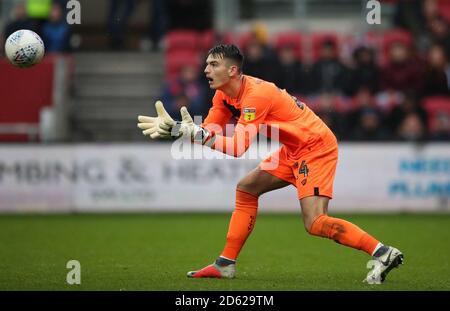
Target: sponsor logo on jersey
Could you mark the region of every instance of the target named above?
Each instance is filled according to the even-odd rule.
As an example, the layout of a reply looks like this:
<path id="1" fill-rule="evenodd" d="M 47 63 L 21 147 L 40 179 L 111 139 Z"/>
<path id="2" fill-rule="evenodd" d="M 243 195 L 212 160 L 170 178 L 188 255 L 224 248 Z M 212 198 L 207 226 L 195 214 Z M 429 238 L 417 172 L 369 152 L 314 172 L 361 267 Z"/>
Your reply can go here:
<path id="1" fill-rule="evenodd" d="M 243 109 L 244 115 L 244 119 L 247 121 L 253 121 L 256 117 L 256 108 L 245 108 Z"/>

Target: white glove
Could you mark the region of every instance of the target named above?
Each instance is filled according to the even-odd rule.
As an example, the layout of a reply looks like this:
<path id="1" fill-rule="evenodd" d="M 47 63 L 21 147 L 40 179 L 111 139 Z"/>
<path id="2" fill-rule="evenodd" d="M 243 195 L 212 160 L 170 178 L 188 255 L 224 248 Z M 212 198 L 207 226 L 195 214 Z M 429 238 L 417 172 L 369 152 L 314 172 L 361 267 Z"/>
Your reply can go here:
<path id="1" fill-rule="evenodd" d="M 186 107 L 181 107 L 180 112 L 182 118 L 181 122 L 173 120 L 164 108 L 162 101 L 156 101 L 155 106 L 158 117 L 139 116 L 138 119 L 139 120 L 138 127 L 144 130 L 143 135 L 148 135 L 153 139 L 177 139 L 182 136 L 188 137 L 191 141 L 205 145 L 211 146 L 215 140 L 215 135 L 207 130 L 195 124 Z"/>
<path id="2" fill-rule="evenodd" d="M 138 116 L 138 127 L 143 130 L 143 135 L 149 135 L 153 139 L 166 139 L 171 138 L 171 129 L 176 123 L 164 108 L 163 104 L 160 100 L 155 103 L 155 107 L 157 112 L 157 117 Z"/>
<path id="3" fill-rule="evenodd" d="M 202 127 L 195 124 L 186 107 L 183 106 L 180 110 L 180 113 L 182 117 L 182 122 L 176 122 L 176 124 L 171 131 L 172 135 L 188 137 L 192 142 L 197 143 L 211 147 L 215 140 L 215 134 Z M 161 125 L 166 129 L 168 129 L 163 126 L 165 125 Z"/>

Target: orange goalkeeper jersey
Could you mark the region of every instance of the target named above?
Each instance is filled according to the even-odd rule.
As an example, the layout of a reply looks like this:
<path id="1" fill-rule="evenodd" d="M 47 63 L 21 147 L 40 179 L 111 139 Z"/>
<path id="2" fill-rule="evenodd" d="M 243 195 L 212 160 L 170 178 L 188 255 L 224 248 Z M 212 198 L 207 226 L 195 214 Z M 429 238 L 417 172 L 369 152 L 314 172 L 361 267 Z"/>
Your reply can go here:
<path id="1" fill-rule="evenodd" d="M 241 87 L 237 98 L 231 98 L 221 91 L 217 90 L 213 99 L 213 104 L 202 126 L 217 133 L 219 128 L 223 128 L 233 115 L 238 121 L 233 137 L 217 136 L 212 148 L 234 156 L 240 156 L 245 152 L 258 132 L 246 131 L 249 127 L 255 127 L 258 131 L 261 125 L 267 126 L 268 137 L 272 132 L 271 127 L 277 127 L 280 142 L 287 148 L 290 158 L 296 158 L 305 151 L 313 150 L 328 143 L 336 143 L 335 136 L 321 119 L 303 103 L 274 84 L 248 75 L 244 75 Z M 238 137 L 245 137 L 244 144 L 240 143 Z"/>

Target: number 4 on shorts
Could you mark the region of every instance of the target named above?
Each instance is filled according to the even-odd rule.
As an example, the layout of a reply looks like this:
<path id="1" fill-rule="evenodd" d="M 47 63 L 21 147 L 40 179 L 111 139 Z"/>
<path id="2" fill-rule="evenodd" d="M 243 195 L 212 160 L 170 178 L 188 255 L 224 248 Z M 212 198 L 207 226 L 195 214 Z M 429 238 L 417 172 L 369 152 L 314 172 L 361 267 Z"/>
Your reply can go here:
<path id="1" fill-rule="evenodd" d="M 303 160 L 300 166 L 299 171 L 299 175 L 302 174 L 305 176 L 303 177 L 308 177 L 309 170 L 304 160 Z"/>

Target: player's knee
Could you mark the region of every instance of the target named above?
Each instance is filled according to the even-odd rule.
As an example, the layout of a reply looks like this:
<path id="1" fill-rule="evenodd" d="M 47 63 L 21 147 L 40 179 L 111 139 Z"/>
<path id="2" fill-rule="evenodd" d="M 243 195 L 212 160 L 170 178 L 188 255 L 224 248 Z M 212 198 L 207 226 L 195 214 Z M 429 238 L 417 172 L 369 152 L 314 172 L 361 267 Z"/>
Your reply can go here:
<path id="1" fill-rule="evenodd" d="M 258 186 L 256 182 L 249 178 L 242 178 L 238 183 L 236 189 L 239 190 L 247 192 L 255 195 L 258 196 L 261 194 L 258 190 Z"/>
<path id="2" fill-rule="evenodd" d="M 312 230 L 314 222 L 315 222 L 319 215 L 303 215 L 304 226 L 306 231 L 310 234 L 313 235 L 315 235 L 314 230 Z"/>
<path id="3" fill-rule="evenodd" d="M 310 234 L 312 234 L 312 230 L 311 232 L 312 227 L 312 223 L 313 222 L 309 221 L 304 220 L 304 227 L 306 232 Z"/>

